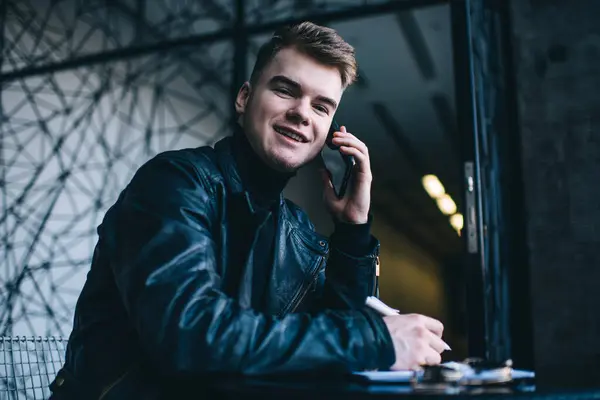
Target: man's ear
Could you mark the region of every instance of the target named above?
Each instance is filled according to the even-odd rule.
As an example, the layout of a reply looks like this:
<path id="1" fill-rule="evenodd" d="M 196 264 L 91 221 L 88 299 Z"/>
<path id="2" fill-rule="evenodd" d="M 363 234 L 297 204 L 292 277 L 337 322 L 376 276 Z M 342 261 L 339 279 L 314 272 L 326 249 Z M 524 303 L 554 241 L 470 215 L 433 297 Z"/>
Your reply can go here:
<path id="1" fill-rule="evenodd" d="M 250 94 L 250 82 L 245 82 L 240 88 L 236 97 L 235 104 L 235 109 L 238 114 L 244 114 L 248 101 Z"/>

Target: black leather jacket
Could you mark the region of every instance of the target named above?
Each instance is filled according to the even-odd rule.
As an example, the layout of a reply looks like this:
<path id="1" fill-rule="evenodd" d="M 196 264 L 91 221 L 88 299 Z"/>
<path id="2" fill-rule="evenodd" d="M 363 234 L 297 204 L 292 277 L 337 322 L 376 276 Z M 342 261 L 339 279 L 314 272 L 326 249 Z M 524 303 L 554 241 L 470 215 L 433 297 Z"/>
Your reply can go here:
<path id="1" fill-rule="evenodd" d="M 364 307 L 365 297 L 373 293 L 376 259 L 380 243 L 373 237 L 369 253 L 357 258 L 330 246 L 327 239 L 318 235 L 304 213 L 281 195 L 278 226 L 275 233 L 275 253 L 267 296 L 267 311 L 260 314 L 249 307 L 252 297 L 252 261 L 242 268 L 230 262 L 238 247 L 232 231 L 243 224 L 255 224 L 259 233 L 265 214 L 257 213 L 241 183 L 231 148 L 231 138 L 225 138 L 214 146 L 161 153 L 143 166 L 107 213 L 98 230 L 99 238 L 86 282 L 77 304 L 73 330 L 68 344 L 65 366 L 52 386 L 56 394 L 78 392 L 78 398 L 135 399 L 154 398 L 155 393 L 168 393 L 173 382 L 215 374 L 266 374 L 326 370 L 338 372 L 389 367 L 394 361 L 393 344 L 381 317 Z"/>

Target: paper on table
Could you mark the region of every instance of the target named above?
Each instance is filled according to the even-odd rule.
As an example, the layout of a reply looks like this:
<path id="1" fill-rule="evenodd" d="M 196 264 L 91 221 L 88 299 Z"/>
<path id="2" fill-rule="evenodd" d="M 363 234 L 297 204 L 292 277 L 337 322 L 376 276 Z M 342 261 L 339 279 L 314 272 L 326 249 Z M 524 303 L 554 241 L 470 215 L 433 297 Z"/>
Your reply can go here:
<path id="1" fill-rule="evenodd" d="M 462 372 L 465 379 L 475 379 L 483 381 L 495 381 L 499 379 L 504 372 L 502 369 L 496 370 L 489 370 L 477 371 L 465 363 L 450 361 L 441 364 L 445 366 Z M 511 368 L 510 373 L 511 378 L 516 379 L 535 378 L 535 374 L 533 371 L 514 369 Z"/>
<path id="2" fill-rule="evenodd" d="M 512 374 L 512 378 L 514 379 L 518 379 L 535 378 L 535 372 L 526 370 L 519 370 L 513 369 Z"/>
<path id="3" fill-rule="evenodd" d="M 391 382 L 406 383 L 410 382 L 412 378 L 416 376 L 416 372 L 409 370 L 401 370 L 399 371 L 372 371 L 354 372 L 353 375 L 361 377 L 374 382 Z"/>
<path id="4" fill-rule="evenodd" d="M 420 372 L 408 370 L 402 370 L 398 371 L 370 371 L 354 372 L 353 375 L 360 377 L 372 382 L 405 383 L 409 383 L 413 377 L 419 376 Z M 474 378 L 483 382 L 488 381 L 493 381 L 497 380 L 498 376 L 494 371 L 485 371 L 477 373 L 469 367 L 459 363 L 449 362 L 447 363 L 442 363 L 454 369 L 460 369 L 464 374 L 464 379 L 470 380 Z M 512 370 L 512 379 L 535 378 L 535 373 L 531 371 L 521 370 Z"/>

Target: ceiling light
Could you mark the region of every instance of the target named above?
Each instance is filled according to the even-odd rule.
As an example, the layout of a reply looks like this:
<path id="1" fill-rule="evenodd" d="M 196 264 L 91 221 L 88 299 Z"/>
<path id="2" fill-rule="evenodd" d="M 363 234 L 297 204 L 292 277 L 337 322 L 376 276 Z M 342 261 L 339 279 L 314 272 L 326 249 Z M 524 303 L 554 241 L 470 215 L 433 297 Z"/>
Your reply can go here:
<path id="1" fill-rule="evenodd" d="M 437 199 L 437 204 L 440 211 L 446 215 L 451 215 L 457 212 L 457 207 L 455 203 L 449 195 L 445 194 L 443 195 Z"/>
<path id="2" fill-rule="evenodd" d="M 445 194 L 445 189 L 439 179 L 434 175 L 425 175 L 422 179 L 422 183 L 425 189 L 430 196 L 435 199 L 439 198 Z"/>
<path id="3" fill-rule="evenodd" d="M 462 214 L 458 213 L 456 213 L 450 217 L 450 223 L 455 230 L 460 233 L 463 227 L 464 223 L 464 219 Z"/>

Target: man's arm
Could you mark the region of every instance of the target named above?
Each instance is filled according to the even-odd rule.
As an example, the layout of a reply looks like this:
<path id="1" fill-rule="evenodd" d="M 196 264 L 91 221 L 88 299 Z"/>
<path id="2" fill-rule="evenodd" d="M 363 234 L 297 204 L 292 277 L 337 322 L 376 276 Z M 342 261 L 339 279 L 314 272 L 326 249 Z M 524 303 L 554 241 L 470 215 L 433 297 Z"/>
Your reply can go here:
<path id="1" fill-rule="evenodd" d="M 395 358 L 390 335 L 382 319 L 368 310 L 325 310 L 316 314 L 291 314 L 281 319 L 240 308 L 235 300 L 226 296 L 222 289 L 223 282 L 218 270 L 216 245 L 212 235 L 215 230 L 210 187 L 191 163 L 183 159 L 159 156 L 140 169 L 127 189 L 122 201 L 113 211 L 113 225 L 110 231 L 101 231 L 119 289 L 133 325 L 137 331 L 144 351 L 155 367 L 165 373 L 191 374 L 212 371 L 258 374 L 323 369 L 343 371 L 348 370 L 386 368 L 393 364 Z"/>
<path id="2" fill-rule="evenodd" d="M 367 296 L 375 295 L 375 286 L 376 264 L 379 251 L 379 241 L 370 234 L 371 219 L 366 223 L 357 225 L 337 222 L 334 231 L 330 239 L 330 253 L 325 272 L 325 280 L 323 290 L 323 296 L 318 308 L 355 309 L 364 307 Z"/>
<path id="3" fill-rule="evenodd" d="M 353 157 L 356 162 L 349 191 L 343 198 L 339 198 L 335 195 L 332 184 L 327 173 L 323 171 L 322 175 L 324 183 L 324 195 L 325 203 L 335 222 L 335 229 L 330 241 L 330 253 L 326 270 L 326 277 L 323 295 L 322 306 L 344 309 L 351 309 L 364 306 L 367 297 L 374 294 L 375 275 L 377 258 L 379 254 L 379 242 L 370 234 L 371 216 L 369 215 L 372 177 L 369 154 L 367 146 L 355 136 L 349 133 L 343 125 L 339 132 L 334 132 L 333 143 L 339 147 L 340 152 Z"/>

